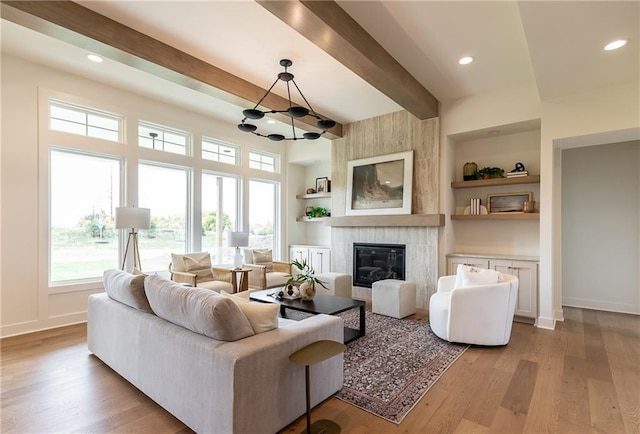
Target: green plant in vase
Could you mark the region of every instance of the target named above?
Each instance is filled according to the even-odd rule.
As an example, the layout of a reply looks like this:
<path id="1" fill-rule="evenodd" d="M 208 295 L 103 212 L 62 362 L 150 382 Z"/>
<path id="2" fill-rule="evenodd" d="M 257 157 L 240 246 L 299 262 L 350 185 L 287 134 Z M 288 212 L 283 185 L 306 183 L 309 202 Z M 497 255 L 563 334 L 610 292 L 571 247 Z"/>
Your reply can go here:
<path id="1" fill-rule="evenodd" d="M 504 177 L 504 169 L 497 167 L 485 167 L 477 171 L 475 175 L 476 179 L 481 179 L 500 178 Z"/>
<path id="2" fill-rule="evenodd" d="M 299 285 L 299 292 L 303 300 L 311 300 L 315 296 L 316 290 L 316 284 L 318 284 L 324 288 L 329 289 L 325 286 L 325 282 L 322 281 L 315 276 L 315 271 L 307 262 L 304 258 L 301 262 L 297 260 L 292 261 L 292 265 L 298 269 L 298 273 L 295 275 L 289 275 L 285 287 L 285 292 L 292 296 L 294 292 L 293 287 L 294 283 Z"/>

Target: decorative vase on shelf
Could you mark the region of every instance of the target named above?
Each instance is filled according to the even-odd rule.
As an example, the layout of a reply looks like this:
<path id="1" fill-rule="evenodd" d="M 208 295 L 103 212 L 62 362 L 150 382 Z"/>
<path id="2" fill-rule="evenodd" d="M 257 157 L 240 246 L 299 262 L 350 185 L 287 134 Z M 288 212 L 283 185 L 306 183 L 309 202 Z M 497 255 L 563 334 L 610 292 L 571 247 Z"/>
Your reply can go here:
<path id="1" fill-rule="evenodd" d="M 477 179 L 476 178 L 476 173 L 478 169 L 477 164 L 474 162 L 468 162 L 464 164 L 463 169 L 463 179 L 464 181 Z"/>

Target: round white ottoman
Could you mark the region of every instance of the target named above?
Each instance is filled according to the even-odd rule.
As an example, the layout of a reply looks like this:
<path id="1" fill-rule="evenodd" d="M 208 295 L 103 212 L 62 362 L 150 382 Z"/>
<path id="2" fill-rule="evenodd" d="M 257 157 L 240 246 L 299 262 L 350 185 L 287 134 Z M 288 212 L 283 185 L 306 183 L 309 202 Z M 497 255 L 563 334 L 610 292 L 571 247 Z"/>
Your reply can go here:
<path id="1" fill-rule="evenodd" d="M 390 279 L 375 281 L 372 285 L 372 312 L 374 313 L 401 319 L 416 312 L 416 286 L 414 282 Z"/>

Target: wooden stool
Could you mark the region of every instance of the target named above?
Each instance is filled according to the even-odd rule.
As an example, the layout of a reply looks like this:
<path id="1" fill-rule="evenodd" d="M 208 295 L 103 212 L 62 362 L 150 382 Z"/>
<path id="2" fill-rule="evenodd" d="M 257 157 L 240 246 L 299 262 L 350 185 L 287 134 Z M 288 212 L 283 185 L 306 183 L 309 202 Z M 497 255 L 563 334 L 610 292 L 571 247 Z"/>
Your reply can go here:
<path id="1" fill-rule="evenodd" d="M 343 344 L 335 341 L 327 340 L 319 340 L 300 349 L 289 356 L 289 360 L 293 363 L 305 366 L 306 400 L 306 428 L 301 434 L 323 433 L 330 434 L 336 434 L 341 432 L 340 426 L 336 423 L 330 420 L 324 419 L 319 420 L 311 424 L 310 419 L 310 412 L 311 408 L 310 401 L 310 365 L 316 364 L 335 356 L 345 351 L 347 347 Z"/>

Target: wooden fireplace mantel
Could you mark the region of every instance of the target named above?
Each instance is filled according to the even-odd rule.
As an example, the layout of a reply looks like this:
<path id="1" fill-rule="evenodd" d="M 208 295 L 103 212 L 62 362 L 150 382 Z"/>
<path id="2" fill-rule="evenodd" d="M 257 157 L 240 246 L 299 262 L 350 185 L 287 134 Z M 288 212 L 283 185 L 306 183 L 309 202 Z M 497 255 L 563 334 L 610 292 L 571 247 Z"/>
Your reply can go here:
<path id="1" fill-rule="evenodd" d="M 445 218 L 444 214 L 409 214 L 405 215 L 383 215 L 361 216 L 343 216 L 327 218 L 324 222 L 325 225 L 336 227 L 404 227 L 427 226 L 444 226 L 445 222 Z"/>

